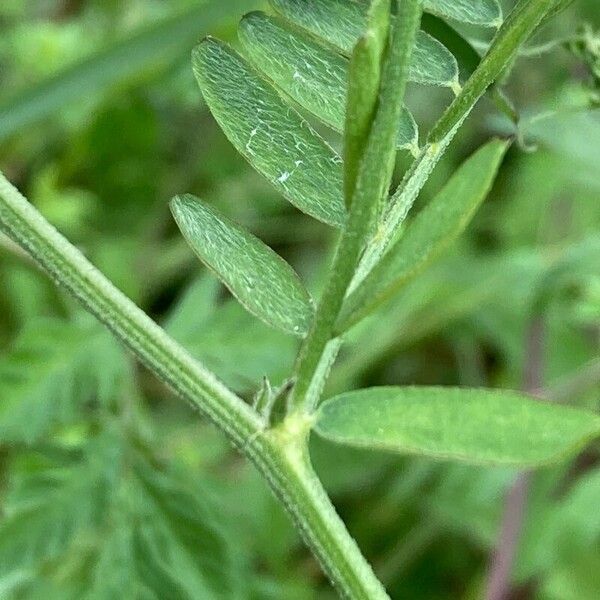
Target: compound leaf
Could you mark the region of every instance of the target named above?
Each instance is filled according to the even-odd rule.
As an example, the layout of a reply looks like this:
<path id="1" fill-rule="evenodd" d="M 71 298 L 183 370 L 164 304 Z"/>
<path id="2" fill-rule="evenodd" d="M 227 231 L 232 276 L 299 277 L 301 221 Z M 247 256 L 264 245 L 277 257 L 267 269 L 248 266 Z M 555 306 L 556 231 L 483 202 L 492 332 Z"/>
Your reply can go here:
<path id="1" fill-rule="evenodd" d="M 3 518 L 0 524 L 0 558 L 3 592 L 10 591 L 9 597 L 48 598 L 195 598 L 239 600 L 247 597 L 244 565 L 223 511 L 216 504 L 210 484 L 199 484 L 174 470 L 162 468 L 154 455 L 136 439 L 124 439 L 118 434 L 102 431 L 99 436 L 77 447 L 78 453 L 54 452 L 51 458 L 38 452 L 21 456 L 11 464 L 11 488 L 5 496 Z"/>
<path id="2" fill-rule="evenodd" d="M 308 293 L 291 266 L 260 240 L 207 204 L 190 195 L 175 197 L 171 204 L 173 215 L 181 231 L 195 253 L 221 280 L 246 309 L 271 326 L 296 335 L 303 335 L 308 331 L 313 315 L 313 306 Z"/>
<path id="3" fill-rule="evenodd" d="M 345 210 L 342 192 L 342 159 L 309 125 L 296 111 L 286 104 L 275 90 L 244 58 L 223 42 L 209 38 L 194 49 L 193 56 L 193 68 L 205 99 L 213 115 L 235 148 L 293 204 L 304 212 L 328 224 L 341 227 L 345 219 Z"/>
<path id="4" fill-rule="evenodd" d="M 415 454 L 444 459 L 451 459 L 474 464 L 501 464 L 528 467 L 539 466 L 557 461 L 581 448 L 584 444 L 600 434 L 600 417 L 592 413 L 540 401 L 515 392 L 494 390 L 424 387 L 380 387 L 345 393 L 324 402 L 318 413 L 315 431 L 321 436 L 331 441 L 352 446 L 391 451 L 404 454 Z"/>
<path id="5" fill-rule="evenodd" d="M 348 59 L 316 41 L 313 37 L 287 24 L 285 20 L 258 12 L 247 14 L 240 23 L 239 36 L 246 53 L 254 65 L 268 77 L 274 84 L 303 108 L 309 111 L 324 123 L 339 132 L 343 131 L 348 90 Z M 408 110 L 404 109 L 399 125 L 398 136 L 398 148 L 414 150 L 418 142 L 418 130 L 413 118 Z"/>

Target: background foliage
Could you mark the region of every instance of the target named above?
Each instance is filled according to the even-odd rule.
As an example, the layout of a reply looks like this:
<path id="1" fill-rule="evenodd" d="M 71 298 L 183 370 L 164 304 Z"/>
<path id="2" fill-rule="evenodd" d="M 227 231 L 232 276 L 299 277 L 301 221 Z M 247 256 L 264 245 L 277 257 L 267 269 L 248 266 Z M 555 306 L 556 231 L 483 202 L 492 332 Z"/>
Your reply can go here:
<path id="1" fill-rule="evenodd" d="M 178 192 L 193 192 L 245 226 L 288 259 L 315 291 L 321 282 L 318 266 L 331 250 L 332 231 L 296 211 L 244 163 L 207 113 L 192 75 L 189 50 L 208 31 L 233 41 L 239 16 L 262 3 L 245 0 L 199 4 L 195 1 L 7 0 L 0 7 L 0 161 L 4 171 L 61 231 L 77 244 L 109 277 L 240 394 L 250 399 L 264 374 L 279 384 L 292 364 L 297 343 L 249 316 L 197 262 L 170 218 L 167 201 Z M 221 438 L 131 360 L 102 328 L 53 287 L 16 248 L 1 237 L 0 241 L 0 598 L 327 598 L 332 592 L 258 475 Z M 542 301 L 545 324 L 544 380 L 549 396 L 581 406 L 598 409 L 600 325 L 600 113 L 571 110 L 598 94 L 598 61 L 580 41 L 520 59 L 507 88 L 526 116 L 522 144 L 509 152 L 496 187 L 461 240 L 396 299 L 354 330 L 334 371 L 328 394 L 374 384 L 457 384 L 520 388 L 529 353 L 525 341 L 534 307 Z M 516 474 L 509 469 L 465 467 L 343 449 L 315 440 L 312 449 L 315 464 L 341 513 L 393 597 L 478 599 L 496 537 L 505 494 Z M 591 600 L 600 596 L 600 456 L 597 444 L 573 462 L 535 474 L 515 574 L 516 597 L 556 600 Z M 506 131 L 507 123 L 484 100 L 436 171 L 417 206 L 422 206 L 466 157 L 491 134 Z M 535 41 L 541 43 L 570 36 L 585 23 L 598 30 L 600 18 L 595 0 L 579 0 Z M 450 90 L 410 86 L 408 103 L 425 131 L 451 97 Z"/>

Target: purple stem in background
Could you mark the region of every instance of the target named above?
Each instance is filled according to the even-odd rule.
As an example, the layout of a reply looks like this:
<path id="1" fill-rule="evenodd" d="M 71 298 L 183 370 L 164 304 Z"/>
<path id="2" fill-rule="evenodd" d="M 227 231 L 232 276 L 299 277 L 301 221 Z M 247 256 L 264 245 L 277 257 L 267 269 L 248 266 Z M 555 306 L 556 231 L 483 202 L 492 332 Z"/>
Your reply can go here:
<path id="1" fill-rule="evenodd" d="M 485 600 L 506 600 L 510 591 L 511 574 L 521 535 L 523 524 L 530 480 L 529 473 L 525 472 L 519 475 L 510 490 L 506 498 L 498 543 L 491 562 L 485 596 Z M 535 395 L 539 395 L 542 389 L 544 334 L 544 321 L 542 315 L 537 315 L 532 321 L 527 331 L 526 344 L 526 360 L 523 387 L 526 392 Z"/>
<path id="2" fill-rule="evenodd" d="M 515 557 L 518 547 L 524 519 L 525 508 L 529 487 L 529 473 L 521 473 L 511 488 L 506 498 L 502 524 L 497 547 L 492 560 L 485 598 L 489 600 L 506 600 L 510 591 L 510 578 Z"/>

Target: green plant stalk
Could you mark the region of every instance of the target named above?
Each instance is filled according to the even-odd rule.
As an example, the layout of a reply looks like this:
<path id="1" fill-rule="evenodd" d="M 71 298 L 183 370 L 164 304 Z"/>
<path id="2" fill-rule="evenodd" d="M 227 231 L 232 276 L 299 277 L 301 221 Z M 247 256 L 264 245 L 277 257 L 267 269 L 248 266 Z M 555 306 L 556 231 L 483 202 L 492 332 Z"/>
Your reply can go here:
<path id="1" fill-rule="evenodd" d="M 208 371 L 187 353 L 127 297 L 118 290 L 74 247 L 55 229 L 44 218 L 0 172 L 0 228 L 15 242 L 27 251 L 57 284 L 65 288 L 134 352 L 139 359 L 163 381 L 198 408 L 198 398 L 203 398 L 202 411 L 223 429 L 238 448 L 250 437 L 260 430 L 260 421 L 245 403 L 223 385 Z"/>
<path id="2" fill-rule="evenodd" d="M 382 192 L 389 187 L 390 167 L 386 186 L 382 189 L 382 164 L 386 170 L 392 162 L 381 152 L 386 152 L 394 158 L 396 129 L 388 126 L 389 122 L 398 123 L 408 76 L 408 68 L 422 13 L 422 0 L 405 0 L 400 3 L 396 27 L 389 45 L 387 63 L 381 84 L 380 96 L 383 100 L 377 110 L 368 139 L 367 146 L 360 165 L 353 198 L 347 220 L 330 272 L 329 278 L 317 309 L 312 327 L 300 351 L 296 367 L 296 383 L 289 398 L 288 411 L 292 412 L 310 412 L 318 400 L 309 390 L 322 388 L 320 382 L 314 381 L 315 377 L 329 372 L 322 366 L 323 356 L 328 344 L 333 337 L 334 328 L 365 243 L 380 206 Z"/>
<path id="3" fill-rule="evenodd" d="M 464 118 L 472 109 L 488 88 L 502 73 L 506 67 L 515 56 L 522 45 L 536 29 L 544 17 L 558 5 L 557 0 L 521 0 L 509 15 L 495 37 L 489 50 L 484 56 L 476 70 L 466 83 L 461 92 L 448 108 L 429 134 L 428 140 L 429 144 L 440 143 Z"/>
<path id="4" fill-rule="evenodd" d="M 528 39 L 545 17 L 552 14 L 562 2 L 561 0 L 521 0 L 509 15 L 497 33 L 488 51 L 473 74 L 467 81 L 459 94 L 438 121 L 430 133 L 426 144 L 394 194 L 375 234 L 368 244 L 350 288 L 353 291 L 385 253 L 428 178 L 450 144 L 458 130 L 485 92 L 501 75 L 507 65 L 516 57 L 522 44 Z"/>
<path id="5" fill-rule="evenodd" d="M 151 371 L 174 391 L 212 421 L 257 467 L 286 508 L 333 583 L 345 597 L 360 599 L 386 599 L 387 595 L 337 514 L 308 460 L 306 440 L 311 423 L 309 419 L 288 418 L 275 430 L 265 430 L 263 421 L 259 415 L 220 382 L 109 281 L 36 210 L 0 172 L 0 229 L 23 248 L 56 282 L 74 296 L 83 306 L 111 330 L 120 341 Z"/>

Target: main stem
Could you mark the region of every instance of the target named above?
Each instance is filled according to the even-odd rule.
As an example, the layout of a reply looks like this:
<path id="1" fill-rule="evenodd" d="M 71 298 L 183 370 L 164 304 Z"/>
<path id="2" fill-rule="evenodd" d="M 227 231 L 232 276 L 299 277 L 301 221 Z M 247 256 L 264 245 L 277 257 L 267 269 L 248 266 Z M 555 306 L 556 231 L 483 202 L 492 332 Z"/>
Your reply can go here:
<path id="1" fill-rule="evenodd" d="M 263 421 L 258 414 L 219 381 L 121 292 L 54 228 L 43 217 L 0 172 L 0 229 L 23 248 L 56 282 L 74 296 L 83 306 L 109 328 L 125 346 L 164 383 L 208 418 L 255 464 L 286 508 L 331 580 L 343 596 L 364 600 L 384 600 L 387 595 L 336 512 L 308 460 L 306 439 L 310 421 L 289 418 L 276 430 L 265 430 Z"/>

